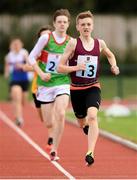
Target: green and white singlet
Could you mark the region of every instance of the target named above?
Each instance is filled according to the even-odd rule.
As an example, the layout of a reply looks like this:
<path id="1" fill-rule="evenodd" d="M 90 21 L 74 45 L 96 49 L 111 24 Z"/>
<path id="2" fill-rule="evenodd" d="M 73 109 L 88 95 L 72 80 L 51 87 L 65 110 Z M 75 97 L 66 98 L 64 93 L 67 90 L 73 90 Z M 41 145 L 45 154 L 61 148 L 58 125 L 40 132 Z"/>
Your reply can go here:
<path id="1" fill-rule="evenodd" d="M 56 42 L 52 33 L 50 33 L 48 42 L 47 43 L 43 50 L 42 49 L 41 56 L 39 58 L 39 66 L 42 70 L 43 72 L 47 72 L 51 73 L 51 79 L 47 82 L 43 81 L 38 75 L 38 81 L 37 79 L 38 86 L 52 87 L 60 85 L 70 84 L 70 79 L 68 74 L 62 74 L 57 72 L 57 69 L 56 71 L 61 55 L 62 55 L 67 44 L 70 39 L 71 38 L 67 35 L 66 34 L 66 38 L 64 42 L 59 44 L 59 43 Z"/>

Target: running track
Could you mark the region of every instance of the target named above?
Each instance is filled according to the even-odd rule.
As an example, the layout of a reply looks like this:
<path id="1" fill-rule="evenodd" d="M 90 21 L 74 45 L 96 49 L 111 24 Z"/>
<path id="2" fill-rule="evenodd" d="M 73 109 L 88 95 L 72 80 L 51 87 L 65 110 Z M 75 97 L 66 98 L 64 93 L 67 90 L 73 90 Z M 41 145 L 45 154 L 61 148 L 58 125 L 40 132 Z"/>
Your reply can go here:
<path id="1" fill-rule="evenodd" d="M 114 142 L 108 139 L 101 136 L 99 137 L 96 148 L 95 160 L 95 164 L 90 167 L 86 167 L 84 159 L 85 153 L 87 149 L 87 142 L 86 137 L 80 129 L 72 124 L 66 123 L 62 141 L 61 142 L 58 153 L 61 159 L 58 163 L 52 163 L 48 160 L 48 156 L 45 152 L 45 147 L 47 139 L 47 131 L 43 123 L 40 122 L 39 118 L 35 109 L 31 104 L 27 104 L 24 109 L 25 125 L 21 129 L 16 127 L 11 121 L 13 118 L 13 113 L 10 104 L 6 103 L 0 103 L 0 179 L 6 179 L 10 178 L 13 179 L 44 179 L 137 179 L 137 153 L 133 150 L 122 145 Z"/>

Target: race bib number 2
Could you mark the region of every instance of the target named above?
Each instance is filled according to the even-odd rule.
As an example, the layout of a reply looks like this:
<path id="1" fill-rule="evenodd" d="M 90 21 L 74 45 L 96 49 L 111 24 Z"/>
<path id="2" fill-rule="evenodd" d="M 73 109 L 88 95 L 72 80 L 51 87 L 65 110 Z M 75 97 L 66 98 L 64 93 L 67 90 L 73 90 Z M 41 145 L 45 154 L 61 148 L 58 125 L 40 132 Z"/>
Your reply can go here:
<path id="1" fill-rule="evenodd" d="M 55 73 L 59 73 L 57 71 L 57 67 L 59 63 L 60 57 L 60 55 L 58 54 L 49 54 L 48 56 L 46 68 L 46 72 Z"/>
<path id="2" fill-rule="evenodd" d="M 86 70 L 81 70 L 76 72 L 76 76 L 78 77 L 89 78 L 94 78 L 96 77 L 97 69 L 97 56 L 89 56 L 91 55 L 87 56 L 89 55 L 82 56 L 84 55 L 79 55 L 77 60 L 77 64 L 86 64 Z"/>

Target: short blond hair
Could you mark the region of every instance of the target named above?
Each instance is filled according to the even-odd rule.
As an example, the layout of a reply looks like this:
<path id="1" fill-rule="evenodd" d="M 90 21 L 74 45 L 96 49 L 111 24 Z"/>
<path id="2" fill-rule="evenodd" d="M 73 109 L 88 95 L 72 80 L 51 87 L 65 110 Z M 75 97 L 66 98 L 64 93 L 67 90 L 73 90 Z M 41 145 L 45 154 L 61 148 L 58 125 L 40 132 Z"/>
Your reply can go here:
<path id="1" fill-rule="evenodd" d="M 88 17 L 92 19 L 93 19 L 93 14 L 89 11 L 85 11 L 80 13 L 79 13 L 76 18 L 76 25 L 78 23 L 79 19 L 81 19 L 88 18 Z"/>

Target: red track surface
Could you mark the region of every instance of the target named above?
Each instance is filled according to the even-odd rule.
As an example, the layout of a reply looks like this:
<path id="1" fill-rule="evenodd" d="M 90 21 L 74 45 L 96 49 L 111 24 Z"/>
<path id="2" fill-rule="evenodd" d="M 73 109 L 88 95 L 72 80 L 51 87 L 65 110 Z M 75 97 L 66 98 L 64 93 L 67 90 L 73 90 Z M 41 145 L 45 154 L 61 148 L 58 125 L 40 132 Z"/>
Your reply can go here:
<path id="1" fill-rule="evenodd" d="M 60 158 L 59 164 L 74 177 L 77 179 L 137 179 L 137 155 L 136 151 L 130 149 L 122 145 L 116 143 L 112 141 L 100 136 L 96 146 L 95 163 L 92 167 L 86 167 L 85 164 L 84 158 L 87 148 L 87 141 L 86 137 L 81 130 L 77 127 L 68 123 L 66 123 L 62 141 L 58 151 Z M 24 178 L 41 179 L 39 178 L 48 179 L 68 179 L 65 175 L 60 172 L 51 162 L 44 157 L 30 145 L 20 136 L 12 129 L 9 127 L 0 119 L 0 179 L 13 178 Z M 47 131 L 43 123 L 40 122 L 39 118 L 35 109 L 29 104 L 24 108 L 25 124 L 22 129 L 25 133 L 43 149 L 45 149 L 47 138 Z M 0 103 L 0 110 L 4 112 L 10 119 L 13 119 L 13 113 L 10 104 L 6 103 Z"/>

